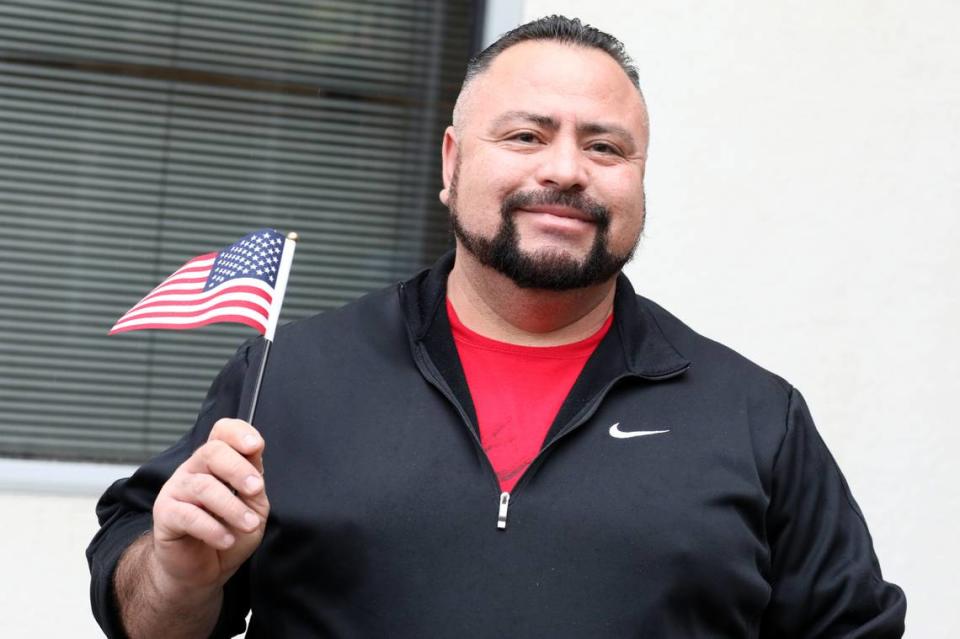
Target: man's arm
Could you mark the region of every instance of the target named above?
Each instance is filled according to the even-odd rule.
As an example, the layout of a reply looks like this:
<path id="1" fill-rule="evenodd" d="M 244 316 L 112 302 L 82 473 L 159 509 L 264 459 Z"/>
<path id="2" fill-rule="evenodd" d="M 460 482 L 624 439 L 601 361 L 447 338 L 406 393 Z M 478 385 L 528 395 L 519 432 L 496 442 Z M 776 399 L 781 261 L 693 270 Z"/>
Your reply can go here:
<path id="1" fill-rule="evenodd" d="M 142 572 L 136 562 L 126 563 L 133 557 L 131 548 L 135 544 L 146 543 L 142 538 L 149 533 L 155 546 L 159 540 L 155 534 L 155 508 L 162 492 L 165 496 L 173 486 L 170 481 L 195 455 L 199 449 L 206 447 L 219 420 L 248 412 L 255 375 L 246 375 L 261 355 L 263 343 L 260 339 L 248 341 L 237 350 L 212 383 L 193 427 L 175 444 L 141 466 L 132 477 L 118 481 L 108 488 L 97 504 L 97 516 L 101 527 L 86 550 L 91 574 L 90 596 L 94 615 L 107 637 L 127 637 L 128 633 L 121 617 L 117 586 L 130 586 L 121 568 L 131 568 L 134 573 Z M 245 617 L 249 609 L 249 598 L 243 577 L 229 580 L 223 589 L 221 612 L 215 631 L 217 637 L 233 636 L 243 631 Z M 258 455 L 254 468 L 261 469 Z M 191 466 L 195 475 L 199 466 Z M 240 490 L 240 497 L 247 498 Z M 263 520 L 266 515 L 257 514 Z"/>
<path id="2" fill-rule="evenodd" d="M 874 639 L 895 639 L 903 635 L 906 600 L 901 589 L 883 579 L 866 524 L 839 469 L 816 430 L 800 392 L 791 390 L 785 436 L 774 463 L 771 501 L 767 516 L 771 553 L 771 599 L 762 623 L 761 636 L 780 639 L 815 637 L 825 638 L 860 637 Z"/>
<path id="3" fill-rule="evenodd" d="M 269 509 L 262 477 L 263 440 L 250 424 L 234 419 L 221 419 L 214 425 L 208 441 L 178 468 L 160 490 L 153 507 L 153 530 L 130 546 L 122 556 L 114 576 L 114 589 L 123 627 L 130 637 L 208 637 L 218 621 L 223 597 L 223 586 L 261 542 Z"/>

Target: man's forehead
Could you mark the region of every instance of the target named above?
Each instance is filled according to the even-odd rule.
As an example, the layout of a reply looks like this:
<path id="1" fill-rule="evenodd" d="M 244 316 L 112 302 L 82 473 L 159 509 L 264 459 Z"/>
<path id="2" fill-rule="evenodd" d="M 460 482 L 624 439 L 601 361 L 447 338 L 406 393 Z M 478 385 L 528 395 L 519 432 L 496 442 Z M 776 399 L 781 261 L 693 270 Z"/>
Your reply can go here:
<path id="1" fill-rule="evenodd" d="M 492 119 L 490 123 L 491 128 L 496 128 L 513 125 L 519 123 L 529 123 L 548 130 L 557 130 L 563 126 L 562 116 L 548 111 L 541 112 L 516 109 L 510 109 L 501 112 Z M 613 121 L 593 120 L 575 116 L 573 123 L 578 131 L 586 133 L 595 133 L 623 129 L 620 125 Z"/>
<path id="2" fill-rule="evenodd" d="M 646 111 L 641 94 L 617 62 L 603 50 L 551 41 L 531 41 L 521 43 L 507 49 L 491 62 L 490 66 L 472 80 L 460 101 L 471 103 L 468 111 L 480 108 L 486 127 L 493 120 L 516 116 L 518 111 L 558 119 L 568 107 L 595 107 L 599 113 L 584 115 L 585 119 L 603 121 L 621 120 L 621 124 L 646 126 Z"/>

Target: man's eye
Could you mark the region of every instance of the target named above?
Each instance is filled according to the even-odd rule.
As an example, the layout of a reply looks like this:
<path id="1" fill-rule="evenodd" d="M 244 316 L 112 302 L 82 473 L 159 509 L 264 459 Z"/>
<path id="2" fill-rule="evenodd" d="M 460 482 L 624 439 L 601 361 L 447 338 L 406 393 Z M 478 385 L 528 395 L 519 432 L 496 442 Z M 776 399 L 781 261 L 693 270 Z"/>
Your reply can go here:
<path id="1" fill-rule="evenodd" d="M 511 137 L 512 140 L 524 143 L 534 143 L 538 141 L 537 136 L 530 132 L 521 132 L 516 134 Z"/>
<path id="2" fill-rule="evenodd" d="M 609 154 L 620 155 L 619 149 L 612 145 L 608 143 L 602 142 L 594 142 L 589 147 L 590 150 L 603 154 Z"/>

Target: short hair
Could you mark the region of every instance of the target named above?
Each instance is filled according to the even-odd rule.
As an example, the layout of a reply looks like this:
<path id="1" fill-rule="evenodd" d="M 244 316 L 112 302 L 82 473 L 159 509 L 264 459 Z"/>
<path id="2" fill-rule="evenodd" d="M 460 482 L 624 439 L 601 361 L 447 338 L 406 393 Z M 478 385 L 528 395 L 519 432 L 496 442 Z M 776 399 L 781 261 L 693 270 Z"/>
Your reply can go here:
<path id="1" fill-rule="evenodd" d="M 502 35 L 494 42 L 470 59 L 467 65 L 466 72 L 454 110 L 453 119 L 456 127 L 458 124 L 461 99 L 470 83 L 490 66 L 495 58 L 507 49 L 523 42 L 532 41 L 549 41 L 599 50 L 609 55 L 621 68 L 642 96 L 637 68 L 625 49 L 623 43 L 613 36 L 590 25 L 584 24 L 578 19 L 557 15 L 550 15 L 518 26 Z"/>
<path id="2" fill-rule="evenodd" d="M 550 15 L 518 26 L 502 35 L 494 42 L 468 61 L 463 85 L 467 84 L 475 77 L 487 69 L 495 58 L 508 48 L 526 41 L 549 41 L 601 50 L 613 58 L 627 75 L 636 89 L 640 89 L 639 74 L 633 61 L 626 52 L 623 43 L 613 36 L 590 25 L 584 24 L 577 18 L 572 19 L 561 15 Z"/>

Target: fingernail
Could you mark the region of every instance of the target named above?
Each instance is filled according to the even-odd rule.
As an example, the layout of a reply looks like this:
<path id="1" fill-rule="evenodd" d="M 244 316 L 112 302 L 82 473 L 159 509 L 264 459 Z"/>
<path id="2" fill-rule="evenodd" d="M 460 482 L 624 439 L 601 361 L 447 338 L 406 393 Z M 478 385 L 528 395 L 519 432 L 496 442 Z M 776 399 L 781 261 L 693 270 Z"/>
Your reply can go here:
<path id="1" fill-rule="evenodd" d="M 260 438 L 252 434 L 247 434 L 249 435 L 244 436 L 244 444 L 248 447 L 254 447 L 260 444 Z"/>
<path id="2" fill-rule="evenodd" d="M 244 522 L 248 528 L 252 529 L 258 526 L 260 522 L 259 518 L 251 511 L 246 511 L 243 516 Z"/>
<path id="3" fill-rule="evenodd" d="M 223 544 L 226 548 L 232 546 L 235 540 L 234 536 L 230 533 L 226 533 L 223 537 Z"/>
<path id="4" fill-rule="evenodd" d="M 248 492 L 254 492 L 258 491 L 262 488 L 263 484 L 262 480 L 260 477 L 253 475 L 249 475 L 244 481 L 244 486 Z"/>

